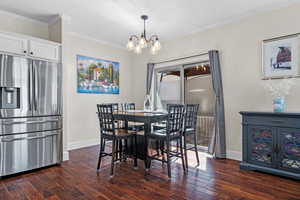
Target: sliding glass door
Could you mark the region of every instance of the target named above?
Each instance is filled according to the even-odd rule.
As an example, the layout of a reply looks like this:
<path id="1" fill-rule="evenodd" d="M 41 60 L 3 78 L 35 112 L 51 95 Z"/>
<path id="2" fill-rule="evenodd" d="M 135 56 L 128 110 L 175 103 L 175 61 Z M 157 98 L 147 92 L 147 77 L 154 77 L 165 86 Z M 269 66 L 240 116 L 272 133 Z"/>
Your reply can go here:
<path id="1" fill-rule="evenodd" d="M 155 69 L 154 74 L 154 108 L 157 110 L 166 110 L 166 104 L 199 104 L 199 112 L 197 116 L 197 141 L 198 147 L 206 150 L 211 140 L 211 137 L 214 130 L 214 117 L 215 95 L 213 91 L 209 64 L 207 61 L 201 63 L 182 65 L 171 67 L 167 67 Z M 188 138 L 188 142 L 192 144 L 192 138 Z"/>
<path id="2" fill-rule="evenodd" d="M 185 104 L 199 104 L 199 110 L 197 116 L 197 141 L 198 147 L 202 148 L 202 149 L 206 150 L 210 142 L 214 128 L 214 115 L 215 99 L 215 95 L 213 90 L 209 64 L 205 63 L 200 63 L 198 64 L 188 65 L 184 66 L 184 94 Z M 193 138 L 188 138 L 187 142 L 193 144 Z"/>

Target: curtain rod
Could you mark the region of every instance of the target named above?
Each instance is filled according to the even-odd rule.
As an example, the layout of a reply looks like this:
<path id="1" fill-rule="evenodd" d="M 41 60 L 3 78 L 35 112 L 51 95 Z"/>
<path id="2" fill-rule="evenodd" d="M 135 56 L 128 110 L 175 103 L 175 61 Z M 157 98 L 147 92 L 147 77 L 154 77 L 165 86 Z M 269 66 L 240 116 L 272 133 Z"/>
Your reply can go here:
<path id="1" fill-rule="evenodd" d="M 185 57 L 178 58 L 164 61 L 162 61 L 154 63 L 152 64 L 160 64 L 170 62 L 181 60 L 200 56 L 208 55 L 208 53 L 201 53 L 203 54 L 199 54 Z"/>

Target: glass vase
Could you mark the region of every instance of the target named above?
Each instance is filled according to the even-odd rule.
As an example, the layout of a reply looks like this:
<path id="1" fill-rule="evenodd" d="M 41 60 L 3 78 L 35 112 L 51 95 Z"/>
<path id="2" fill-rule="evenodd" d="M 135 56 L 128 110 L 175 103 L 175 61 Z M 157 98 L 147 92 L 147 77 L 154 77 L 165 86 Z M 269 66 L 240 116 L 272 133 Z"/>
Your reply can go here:
<path id="1" fill-rule="evenodd" d="M 273 100 L 273 111 L 276 112 L 284 112 L 285 110 L 286 104 L 285 106 L 285 101 L 284 97 L 278 97 L 274 99 Z"/>

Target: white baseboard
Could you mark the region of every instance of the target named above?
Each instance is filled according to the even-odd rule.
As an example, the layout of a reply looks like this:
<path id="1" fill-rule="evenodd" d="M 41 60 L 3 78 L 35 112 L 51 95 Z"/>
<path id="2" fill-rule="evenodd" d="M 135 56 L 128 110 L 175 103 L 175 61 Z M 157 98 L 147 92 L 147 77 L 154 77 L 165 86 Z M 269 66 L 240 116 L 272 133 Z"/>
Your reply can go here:
<path id="1" fill-rule="evenodd" d="M 69 159 L 69 152 L 68 151 L 64 151 L 63 154 L 63 161 L 68 161 Z"/>
<path id="2" fill-rule="evenodd" d="M 227 150 L 227 158 L 229 159 L 241 161 L 242 159 L 242 152 L 234 151 Z"/>
<path id="3" fill-rule="evenodd" d="M 80 141 L 68 143 L 68 150 L 72 150 L 82 148 L 91 146 L 95 145 L 100 144 L 100 140 L 97 138 L 98 139 L 93 139 Z"/>
<path id="4" fill-rule="evenodd" d="M 68 144 L 68 150 L 73 150 L 86 147 L 97 145 L 101 142 L 100 141 L 97 137 L 97 139 L 83 140 L 85 141 L 72 142 Z M 242 152 L 237 151 L 233 151 L 227 150 L 227 158 L 230 159 L 241 161 L 242 159 Z M 66 150 L 63 154 L 63 160 L 69 160 L 69 152 L 67 151 Z"/>

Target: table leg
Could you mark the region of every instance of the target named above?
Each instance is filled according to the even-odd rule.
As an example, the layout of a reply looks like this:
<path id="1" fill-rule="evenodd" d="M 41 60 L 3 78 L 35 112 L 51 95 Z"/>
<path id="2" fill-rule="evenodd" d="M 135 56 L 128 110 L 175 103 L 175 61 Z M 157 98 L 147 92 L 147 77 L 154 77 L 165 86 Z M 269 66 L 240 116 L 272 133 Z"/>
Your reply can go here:
<path id="1" fill-rule="evenodd" d="M 128 146 L 128 142 L 126 138 L 124 141 L 125 148 L 125 152 L 129 152 Z M 128 121 L 126 120 L 124 120 L 124 126 L 125 130 L 128 130 Z M 124 155 L 124 161 L 128 160 L 127 159 L 127 155 Z M 134 152 L 132 151 L 131 151 L 132 153 Z M 132 144 L 131 146 L 133 146 Z"/>
<path id="2" fill-rule="evenodd" d="M 148 155 L 148 137 L 146 137 L 150 134 L 151 128 L 151 124 L 149 123 L 145 123 L 144 126 L 144 134 L 145 146 L 144 144 L 145 148 L 145 161 L 144 159 L 146 171 L 148 171 L 150 167 L 150 163 Z"/>

